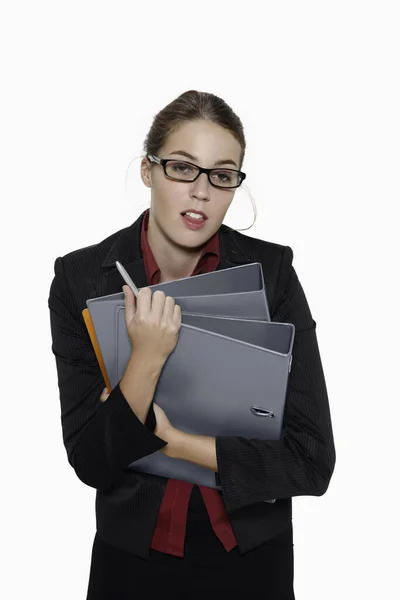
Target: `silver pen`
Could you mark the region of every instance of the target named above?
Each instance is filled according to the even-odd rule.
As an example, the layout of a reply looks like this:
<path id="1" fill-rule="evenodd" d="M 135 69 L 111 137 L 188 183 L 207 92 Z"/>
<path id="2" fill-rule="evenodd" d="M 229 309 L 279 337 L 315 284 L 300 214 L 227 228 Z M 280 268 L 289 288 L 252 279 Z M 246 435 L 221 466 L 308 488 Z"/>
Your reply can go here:
<path id="1" fill-rule="evenodd" d="M 129 275 L 126 270 L 119 261 L 116 261 L 115 263 L 118 270 L 126 283 L 132 291 L 137 298 L 139 291 Z"/>

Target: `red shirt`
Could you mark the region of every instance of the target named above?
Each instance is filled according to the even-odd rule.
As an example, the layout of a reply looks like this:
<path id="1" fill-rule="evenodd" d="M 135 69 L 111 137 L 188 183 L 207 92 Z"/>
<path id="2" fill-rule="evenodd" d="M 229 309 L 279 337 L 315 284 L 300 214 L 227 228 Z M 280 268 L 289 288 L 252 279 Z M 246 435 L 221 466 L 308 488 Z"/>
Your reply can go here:
<path id="1" fill-rule="evenodd" d="M 151 549 L 181 557 L 184 557 L 184 547 L 188 506 L 193 484 L 180 480 L 168 479 L 153 535 Z M 235 537 L 221 495 L 218 490 L 202 486 L 198 486 L 200 490 L 214 531 L 228 552 L 237 545 Z M 141 236 L 141 246 L 148 285 L 154 285 L 160 282 L 160 271 L 147 240 L 147 232 L 150 210 L 145 213 L 142 225 Z M 220 260 L 218 231 L 216 232 L 204 247 L 198 262 L 192 274 L 195 275 L 216 270 Z"/>

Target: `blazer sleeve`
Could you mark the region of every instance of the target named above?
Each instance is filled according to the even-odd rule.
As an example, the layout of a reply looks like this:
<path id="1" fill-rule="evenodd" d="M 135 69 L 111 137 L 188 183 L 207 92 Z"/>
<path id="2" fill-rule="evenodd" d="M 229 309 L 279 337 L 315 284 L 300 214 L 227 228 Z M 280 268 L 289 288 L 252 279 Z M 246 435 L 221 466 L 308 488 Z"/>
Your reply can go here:
<path id="1" fill-rule="evenodd" d="M 69 461 L 79 478 L 86 484 L 97 489 L 105 490 L 115 484 L 123 474 L 123 470 L 132 462 L 166 446 L 166 442 L 152 433 L 148 424 L 154 425 L 154 413 L 150 413 L 145 425 L 140 421 L 122 393 L 118 382 L 104 403 L 100 402 L 100 396 L 105 384 L 80 309 L 72 296 L 65 272 L 62 257 L 57 257 L 54 267 L 55 275 L 51 284 L 48 302 L 52 340 L 52 351 L 55 357 L 61 406 L 61 418 L 63 439 Z"/>
<path id="2" fill-rule="evenodd" d="M 292 264 L 293 252 L 289 246 L 284 246 L 271 315 L 271 321 L 291 323 L 295 325 L 295 334 L 292 352 L 292 364 L 289 376 L 281 440 L 248 439 L 238 436 L 216 436 L 217 463 L 222 495 L 227 511 L 231 512 L 250 504 L 268 500 L 303 495 L 321 496 L 326 492 L 334 469 L 336 457 L 327 391 L 316 335 L 316 323 L 312 317 L 305 294 Z"/>

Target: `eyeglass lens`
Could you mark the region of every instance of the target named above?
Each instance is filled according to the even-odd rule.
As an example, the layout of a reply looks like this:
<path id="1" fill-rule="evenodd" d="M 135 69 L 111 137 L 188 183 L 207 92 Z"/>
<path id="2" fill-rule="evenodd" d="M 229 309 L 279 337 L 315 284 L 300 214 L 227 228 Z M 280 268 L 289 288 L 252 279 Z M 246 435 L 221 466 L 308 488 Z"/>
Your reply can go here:
<path id="1" fill-rule="evenodd" d="M 175 179 L 178 179 L 184 181 L 193 181 L 199 172 L 198 168 L 188 163 L 177 161 L 171 161 L 166 164 L 166 171 L 167 175 Z M 228 169 L 213 169 L 210 173 L 210 180 L 216 185 L 222 187 L 234 187 L 239 185 L 241 179 L 239 173 Z"/>

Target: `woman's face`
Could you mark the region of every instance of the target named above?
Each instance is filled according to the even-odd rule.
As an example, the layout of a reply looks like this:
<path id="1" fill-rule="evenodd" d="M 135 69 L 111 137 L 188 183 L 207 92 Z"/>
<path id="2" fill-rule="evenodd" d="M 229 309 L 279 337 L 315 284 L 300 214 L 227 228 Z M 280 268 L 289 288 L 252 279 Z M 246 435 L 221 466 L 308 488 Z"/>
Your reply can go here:
<path id="1" fill-rule="evenodd" d="M 195 249 L 205 244 L 219 228 L 234 197 L 235 189 L 219 189 L 211 185 L 206 174 L 202 173 L 194 182 L 182 182 L 171 180 L 165 175 L 163 167 L 143 159 L 141 165 L 141 177 L 146 186 L 151 188 L 151 202 L 149 228 L 151 227 L 153 234 L 160 235 L 174 245 L 188 249 Z M 202 167 L 211 168 L 220 160 L 231 161 L 235 163 L 226 162 L 217 166 L 239 170 L 241 148 L 239 143 L 230 132 L 218 125 L 204 120 L 182 123 L 168 138 L 166 143 L 159 151 L 157 156 L 166 159 L 170 158 L 190 162 Z M 185 222 L 181 213 L 191 209 L 202 211 L 208 217 L 201 229 L 193 230 Z M 189 153 L 191 157 L 184 155 L 177 151 Z"/>

